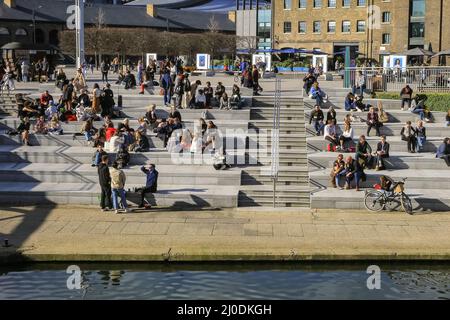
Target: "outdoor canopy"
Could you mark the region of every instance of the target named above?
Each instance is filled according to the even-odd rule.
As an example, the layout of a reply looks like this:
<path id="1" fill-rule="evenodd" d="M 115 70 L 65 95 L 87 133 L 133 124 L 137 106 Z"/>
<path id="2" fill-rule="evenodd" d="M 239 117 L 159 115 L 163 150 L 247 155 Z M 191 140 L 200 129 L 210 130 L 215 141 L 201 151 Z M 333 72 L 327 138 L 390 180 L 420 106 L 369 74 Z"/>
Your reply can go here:
<path id="1" fill-rule="evenodd" d="M 433 56 L 434 54 L 433 52 L 420 48 L 414 48 L 412 49 L 411 49 L 399 54 L 399 55 L 410 56 Z"/>
<path id="2" fill-rule="evenodd" d="M 277 54 L 282 53 L 293 54 L 297 53 L 304 54 L 323 55 L 327 55 L 327 53 L 321 51 L 313 50 L 295 49 L 291 48 L 287 48 L 285 49 L 259 49 L 254 51 L 254 53 L 270 53 Z M 248 49 L 238 49 L 237 52 L 239 54 L 251 54 L 250 50 Z"/>
<path id="3" fill-rule="evenodd" d="M 446 56 L 450 55 L 450 50 L 443 50 L 445 51 L 441 51 L 437 53 L 433 56 L 431 57 L 434 58 L 440 56 Z"/>

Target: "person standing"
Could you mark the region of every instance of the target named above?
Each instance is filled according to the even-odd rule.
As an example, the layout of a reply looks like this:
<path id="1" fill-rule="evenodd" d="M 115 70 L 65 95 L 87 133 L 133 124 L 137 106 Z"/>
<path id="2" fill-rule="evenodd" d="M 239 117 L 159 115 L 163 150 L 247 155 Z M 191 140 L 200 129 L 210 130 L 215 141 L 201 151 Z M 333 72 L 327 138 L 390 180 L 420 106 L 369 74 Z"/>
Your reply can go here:
<path id="1" fill-rule="evenodd" d="M 150 164 L 148 167 L 144 166 L 141 167 L 141 171 L 146 174 L 146 185 L 144 188 L 140 189 L 141 195 L 141 202 L 139 208 L 145 208 L 144 204 L 145 196 L 148 193 L 153 193 L 157 192 L 157 182 L 159 173 L 156 169 L 154 164 Z"/>
<path id="2" fill-rule="evenodd" d="M 116 214 L 120 213 L 119 212 L 118 203 L 118 198 L 120 195 L 122 207 L 125 212 L 130 212 L 130 209 L 128 207 L 126 199 L 126 195 L 124 187 L 125 187 L 126 178 L 125 174 L 123 170 L 119 169 L 119 165 L 117 161 L 115 161 L 110 169 L 111 182 L 112 196 L 113 206 Z"/>
<path id="3" fill-rule="evenodd" d="M 409 153 L 415 153 L 415 149 L 417 141 L 416 140 L 416 133 L 417 135 L 416 129 L 413 128 L 412 125 L 411 121 L 407 121 L 405 126 L 402 128 L 401 133 L 401 138 L 402 140 L 407 142 L 407 148 Z"/>
<path id="4" fill-rule="evenodd" d="M 252 77 L 253 81 L 253 91 L 254 95 L 260 95 L 259 92 L 260 91 L 262 91 L 262 89 L 259 84 L 259 79 L 260 75 L 257 67 L 255 66 L 257 65 L 253 65 Z"/>
<path id="5" fill-rule="evenodd" d="M 424 145 L 426 141 L 426 129 L 424 126 L 423 121 L 419 120 L 416 129 L 417 142 L 416 149 L 419 152 L 423 151 Z"/>
<path id="6" fill-rule="evenodd" d="M 29 74 L 29 66 L 27 62 L 23 61 L 21 65 L 21 70 L 22 78 L 23 82 L 28 82 Z"/>
<path id="7" fill-rule="evenodd" d="M 166 69 L 162 75 L 161 78 L 160 84 L 162 89 L 163 89 L 164 99 L 164 105 L 168 106 L 167 105 L 171 102 L 171 94 L 172 84 L 173 84 L 169 69 Z"/>
<path id="8" fill-rule="evenodd" d="M 43 61 L 42 62 L 42 73 L 45 77 L 45 81 L 48 82 L 49 80 L 49 73 L 50 67 L 48 62 L 46 58 L 44 57 Z"/>
<path id="9" fill-rule="evenodd" d="M 110 67 L 108 63 L 104 60 L 103 60 L 101 64 L 102 80 L 103 83 L 108 82 L 108 74 Z"/>
<path id="10" fill-rule="evenodd" d="M 99 183 L 101 188 L 101 195 L 100 204 L 102 211 L 107 211 L 112 209 L 111 196 L 112 191 L 111 190 L 111 179 L 110 172 L 108 167 L 108 163 L 109 159 L 108 155 L 103 155 L 101 159 L 101 163 L 99 164 L 98 169 Z"/>

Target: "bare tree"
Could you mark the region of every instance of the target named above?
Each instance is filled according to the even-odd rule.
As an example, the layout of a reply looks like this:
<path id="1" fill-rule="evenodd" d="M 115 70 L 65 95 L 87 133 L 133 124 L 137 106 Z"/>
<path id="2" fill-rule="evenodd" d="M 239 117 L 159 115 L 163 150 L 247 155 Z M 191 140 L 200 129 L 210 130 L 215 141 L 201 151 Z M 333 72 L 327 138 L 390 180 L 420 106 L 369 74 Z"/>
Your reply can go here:
<path id="1" fill-rule="evenodd" d="M 258 46 L 259 38 L 256 36 L 238 36 L 236 39 L 236 44 L 237 48 L 242 49 L 248 50 L 251 54 L 255 52 L 257 50 Z"/>

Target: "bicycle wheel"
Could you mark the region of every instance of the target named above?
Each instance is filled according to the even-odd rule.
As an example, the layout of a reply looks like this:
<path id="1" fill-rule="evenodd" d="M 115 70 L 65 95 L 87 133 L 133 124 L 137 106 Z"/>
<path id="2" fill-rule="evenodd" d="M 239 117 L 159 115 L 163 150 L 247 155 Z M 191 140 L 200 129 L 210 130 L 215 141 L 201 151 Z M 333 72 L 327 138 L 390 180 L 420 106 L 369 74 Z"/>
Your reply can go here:
<path id="1" fill-rule="evenodd" d="M 402 193 L 400 197 L 401 204 L 404 211 L 408 214 L 412 215 L 413 213 L 412 203 L 409 197 L 404 193 Z"/>
<path id="2" fill-rule="evenodd" d="M 378 191 L 371 191 L 366 194 L 364 201 L 364 204 L 367 210 L 375 212 L 378 212 L 384 209 L 385 205 L 384 197 L 383 193 L 382 193 Z"/>

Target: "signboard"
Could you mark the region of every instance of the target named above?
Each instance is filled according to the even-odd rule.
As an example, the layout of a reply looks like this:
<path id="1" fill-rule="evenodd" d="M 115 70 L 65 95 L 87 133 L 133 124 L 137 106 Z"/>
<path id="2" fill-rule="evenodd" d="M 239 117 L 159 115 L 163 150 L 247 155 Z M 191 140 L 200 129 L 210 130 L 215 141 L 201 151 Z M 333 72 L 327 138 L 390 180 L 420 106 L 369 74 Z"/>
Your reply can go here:
<path id="1" fill-rule="evenodd" d="M 156 63 L 157 59 L 157 54 L 155 53 L 147 53 L 146 56 L 146 66 L 148 66 L 149 65 L 151 60 L 155 61 Z"/>
<path id="2" fill-rule="evenodd" d="M 198 70 L 209 70 L 211 66 L 211 62 L 210 55 L 208 54 L 197 54 L 197 56 L 196 65 Z"/>
<path id="3" fill-rule="evenodd" d="M 260 66 L 262 62 L 263 63 L 265 64 L 265 71 L 270 71 L 271 69 L 272 59 L 270 54 L 253 54 L 252 57 L 252 65 L 256 65 L 259 69 L 259 64 Z"/>
<path id="4" fill-rule="evenodd" d="M 316 66 L 322 67 L 323 73 L 327 73 L 328 71 L 328 56 L 326 55 L 313 55 L 313 65 L 314 69 Z"/>
<path id="5" fill-rule="evenodd" d="M 407 57 L 405 56 L 395 55 L 391 55 L 390 58 L 390 66 L 394 71 L 398 71 L 400 69 L 404 72 L 406 71 L 407 61 Z"/>

